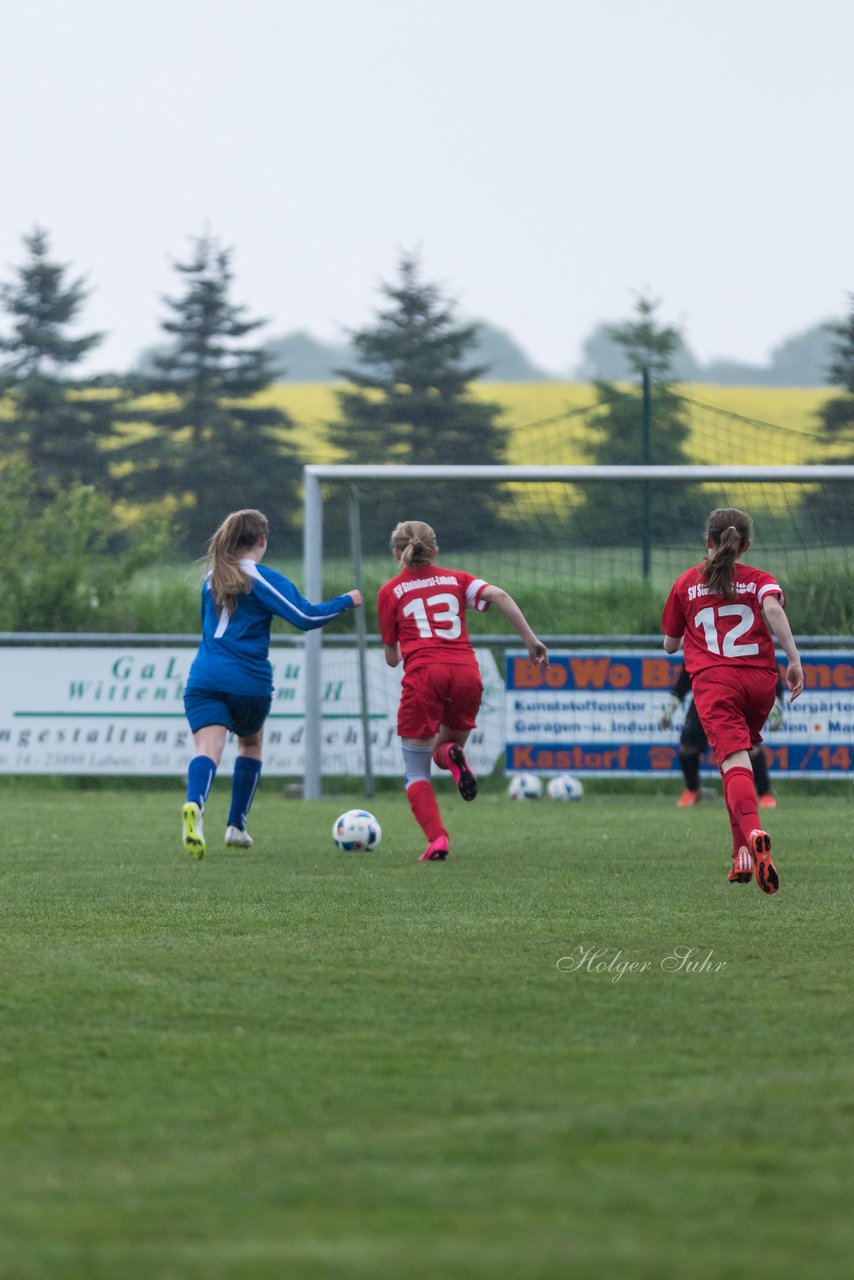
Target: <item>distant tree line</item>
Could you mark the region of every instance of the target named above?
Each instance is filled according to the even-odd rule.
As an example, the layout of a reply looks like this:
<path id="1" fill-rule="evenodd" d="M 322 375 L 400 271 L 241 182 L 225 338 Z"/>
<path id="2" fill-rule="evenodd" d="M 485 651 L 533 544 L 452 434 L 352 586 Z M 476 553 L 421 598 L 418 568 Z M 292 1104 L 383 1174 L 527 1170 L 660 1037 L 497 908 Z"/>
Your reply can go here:
<path id="1" fill-rule="evenodd" d="M 732 359 L 720 359 L 703 364 L 695 355 L 683 335 L 678 330 L 669 367 L 674 380 L 728 386 L 818 387 L 827 383 L 834 364 L 834 322 L 827 321 L 785 339 L 772 350 L 767 364 L 753 364 Z M 481 369 L 480 380 L 508 382 L 534 382 L 570 377 L 586 383 L 598 380 L 621 382 L 633 377 L 632 364 L 624 347 L 614 335 L 615 324 L 599 323 L 582 345 L 582 358 L 574 369 L 563 374 L 546 370 L 534 363 L 511 334 L 481 319 L 474 322 L 475 337 L 470 356 Z M 352 365 L 357 356 L 355 341 L 323 341 L 305 330 L 267 339 L 264 345 L 276 381 L 305 382 L 340 382 L 341 370 Z M 149 373 L 159 350 L 155 347 L 142 351 L 135 364 L 135 372 Z"/>
<path id="2" fill-rule="evenodd" d="M 725 358 L 702 364 L 680 333 L 672 358 L 672 375 L 678 381 L 727 386 L 817 387 L 825 384 L 833 364 L 834 324 L 829 322 L 813 326 L 780 342 L 772 351 L 767 364 L 754 364 Z M 331 382 L 340 379 L 340 369 L 354 362 L 354 349 L 351 343 L 324 341 L 302 330 L 268 340 L 266 347 L 276 380 L 298 382 Z M 472 358 L 485 367 L 483 381 L 532 382 L 551 380 L 559 376 L 536 365 L 509 333 L 480 319 Z M 614 324 L 599 324 L 582 344 L 582 360 L 568 376 L 583 382 L 599 380 L 624 381 L 632 377 L 631 364 L 623 348 L 613 335 Z M 138 367 L 145 368 L 154 353 L 150 350 L 141 354 Z"/>
<path id="3" fill-rule="evenodd" d="M 677 381 L 733 386 L 813 387 L 826 384 L 834 365 L 834 323 L 829 322 L 812 326 L 799 334 L 786 339 L 774 348 L 766 366 L 724 359 L 703 364 L 695 356 L 681 334 L 677 332 L 670 363 L 671 374 Z M 602 379 L 624 381 L 632 377 L 632 364 L 625 349 L 614 335 L 614 325 L 602 324 L 596 328 L 583 345 L 581 362 L 575 373 L 583 381 Z"/>

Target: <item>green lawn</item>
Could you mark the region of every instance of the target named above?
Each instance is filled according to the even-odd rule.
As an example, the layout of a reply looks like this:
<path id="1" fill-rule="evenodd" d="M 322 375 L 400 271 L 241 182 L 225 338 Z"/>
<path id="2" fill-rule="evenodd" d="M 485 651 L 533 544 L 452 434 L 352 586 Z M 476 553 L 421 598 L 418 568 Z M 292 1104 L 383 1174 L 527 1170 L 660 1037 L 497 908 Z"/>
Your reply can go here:
<path id="1" fill-rule="evenodd" d="M 730 833 L 721 802 L 678 812 L 673 792 L 640 795 L 589 790 L 582 804 L 513 803 L 493 790 L 469 806 L 444 789 L 453 853 L 447 864 L 418 864 L 423 843 L 399 792 L 384 792 L 371 802 L 385 833 L 374 855 L 336 854 L 329 832 L 337 812 L 361 801 L 356 792 L 311 804 L 281 799 L 278 782 L 266 781 L 252 814 L 252 851 L 221 848 L 228 785 L 220 780 L 208 809 L 209 856 L 193 864 L 177 841 L 181 785 L 82 790 L 18 782 L 0 788 L 5 813 L 0 904 L 2 1105 L 0 1109 L 0 1275 L 6 1280 L 285 1280 L 581 1277 L 588 1280 L 780 1280 L 850 1275 L 851 1123 L 854 1093 L 850 990 L 852 792 L 845 786 L 805 794 L 781 782 L 770 822 L 783 889 L 775 898 L 724 881 Z M 558 961 L 583 947 L 650 966 L 641 972 L 559 972 Z M 669 971 L 660 963 L 678 947 L 696 948 L 703 972 Z"/>

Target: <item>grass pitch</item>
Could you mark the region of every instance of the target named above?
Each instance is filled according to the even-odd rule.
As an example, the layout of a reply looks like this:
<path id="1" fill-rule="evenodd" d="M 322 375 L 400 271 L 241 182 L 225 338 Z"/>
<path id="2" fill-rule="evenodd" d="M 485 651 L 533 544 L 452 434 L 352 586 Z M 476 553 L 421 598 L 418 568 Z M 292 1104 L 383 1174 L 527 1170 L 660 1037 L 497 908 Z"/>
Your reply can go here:
<path id="1" fill-rule="evenodd" d="M 355 792 L 312 804 L 284 800 L 268 779 L 253 808 L 251 852 L 222 848 L 227 784 L 220 780 L 208 808 L 209 856 L 195 865 L 178 844 L 181 788 L 74 790 L 19 783 L 3 788 L 0 1163 L 0 1276 L 13 1280 L 243 1280 L 466 1277 L 777 1280 L 848 1275 L 854 1242 L 849 1203 L 854 1060 L 850 1019 L 851 799 L 848 787 L 810 795 L 780 784 L 781 806 L 769 818 L 783 890 L 774 898 L 724 881 L 730 834 L 721 801 L 678 812 L 675 794 L 588 794 L 581 804 L 513 803 L 494 791 L 465 806 L 444 786 L 453 852 L 447 864 L 418 864 L 423 842 L 399 792 L 371 800 L 385 833 L 374 855 L 335 853 L 329 832 L 336 813 L 361 801 Z"/>

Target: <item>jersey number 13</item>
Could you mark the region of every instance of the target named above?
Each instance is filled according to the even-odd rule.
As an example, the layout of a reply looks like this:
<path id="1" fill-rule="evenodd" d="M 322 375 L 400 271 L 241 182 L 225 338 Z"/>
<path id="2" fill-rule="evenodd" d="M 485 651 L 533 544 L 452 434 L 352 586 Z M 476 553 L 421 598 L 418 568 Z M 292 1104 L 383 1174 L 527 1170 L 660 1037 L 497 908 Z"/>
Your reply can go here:
<path id="1" fill-rule="evenodd" d="M 403 616 L 414 618 L 421 639 L 437 638 L 449 640 L 458 638 L 461 634 L 462 626 L 459 610 L 459 601 L 455 595 L 448 593 L 439 593 L 424 599 L 420 597 L 413 597 L 402 609 Z"/>

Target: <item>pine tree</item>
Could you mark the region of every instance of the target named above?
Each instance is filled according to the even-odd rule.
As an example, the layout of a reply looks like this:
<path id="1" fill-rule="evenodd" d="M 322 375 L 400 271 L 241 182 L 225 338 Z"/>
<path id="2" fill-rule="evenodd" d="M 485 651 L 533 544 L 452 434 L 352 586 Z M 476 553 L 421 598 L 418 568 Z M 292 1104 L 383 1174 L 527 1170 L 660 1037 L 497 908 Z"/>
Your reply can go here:
<path id="1" fill-rule="evenodd" d="M 103 485 L 106 478 L 106 455 L 101 447 L 112 427 L 113 396 L 93 390 L 92 381 L 70 379 L 69 372 L 103 340 L 100 332 L 73 337 L 69 332 L 89 295 L 82 279 L 68 280 L 68 266 L 51 260 L 48 232 L 37 227 L 22 239 L 29 255 L 13 283 L 0 284 L 0 307 L 12 320 L 12 334 L 0 340 L 0 349 L 7 357 L 0 366 L 0 388 L 9 410 L 3 416 L 0 448 L 5 456 L 19 455 L 26 459 L 36 477 L 37 491 L 44 500 L 76 483 Z"/>
<path id="2" fill-rule="evenodd" d="M 153 357 L 154 372 L 135 381 L 139 400 L 131 417 L 147 424 L 123 450 L 124 461 L 131 464 L 123 486 L 129 499 L 154 503 L 167 493 L 178 497 L 181 504 L 179 539 L 194 554 L 199 554 L 212 531 L 229 511 L 251 506 L 264 510 L 278 532 L 290 526 L 297 503 L 298 462 L 288 434 L 294 424 L 288 414 L 257 399 L 272 383 L 271 368 L 264 347 L 247 345 L 244 340 L 267 322 L 246 317 L 246 309 L 232 302 L 231 250 L 221 249 L 213 238 L 203 236 L 195 239 L 189 261 L 174 263 L 183 284 L 178 296 L 163 299 L 171 314 L 160 324 L 170 342 Z"/>
<path id="3" fill-rule="evenodd" d="M 648 442 L 644 440 L 643 387 L 628 387 L 603 380 L 595 382 L 596 404 L 587 421 L 597 437 L 587 447 L 587 460 L 598 465 L 676 465 L 690 463 L 686 450 L 689 428 L 681 398 L 674 389 L 671 360 L 682 347 L 681 334 L 672 327 L 659 325 L 656 316 L 657 301 L 641 296 L 637 302 L 635 319 L 609 329 L 611 337 L 623 350 L 629 370 L 640 379 L 648 371 L 650 392 L 650 422 Z M 644 522 L 644 494 L 641 485 L 603 482 L 584 486 L 572 519 L 573 532 L 578 541 L 591 544 L 638 545 Z M 649 494 L 649 531 L 655 541 L 664 542 L 684 533 L 701 535 L 708 503 L 695 486 L 670 483 L 651 487 Z"/>
<path id="4" fill-rule="evenodd" d="M 422 281 L 416 256 L 404 253 L 399 264 L 399 281 L 381 286 L 389 305 L 378 311 L 375 324 L 351 335 L 358 366 L 338 371 L 351 384 L 337 393 L 340 418 L 330 425 L 329 436 L 346 461 L 381 464 L 500 464 L 504 458 L 504 434 L 497 421 L 501 407 L 472 397 L 469 385 L 487 369 L 465 361 L 478 342 L 478 325 L 456 322 L 453 304 L 444 299 L 438 286 Z M 488 544 L 501 531 L 500 494 L 494 489 L 468 485 L 463 493 L 450 485 L 376 484 L 370 485 L 371 517 L 365 540 L 376 547 L 386 547 L 389 530 L 400 519 L 424 519 L 436 528 L 443 547 L 454 548 Z"/>
<path id="5" fill-rule="evenodd" d="M 818 414 L 824 446 L 819 462 L 827 462 L 826 449 L 832 449 L 832 460 L 837 463 L 854 464 L 854 292 L 850 296 L 851 310 L 845 321 L 828 326 L 832 339 L 832 354 L 827 370 L 827 382 L 842 391 L 826 401 Z M 814 523 L 818 536 L 826 543 L 849 546 L 854 539 L 854 486 L 844 482 L 830 482 L 819 486 L 804 498 L 804 512 Z"/>
<path id="6" fill-rule="evenodd" d="M 854 293 L 850 294 L 851 310 L 847 320 L 827 326 L 833 336 L 831 361 L 828 367 L 827 378 L 828 383 L 844 388 L 846 395 L 842 402 L 846 407 L 838 412 L 846 427 L 854 423 Z M 833 414 L 828 425 L 835 423 L 837 415 Z"/>

